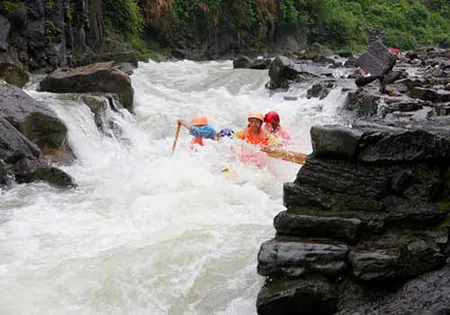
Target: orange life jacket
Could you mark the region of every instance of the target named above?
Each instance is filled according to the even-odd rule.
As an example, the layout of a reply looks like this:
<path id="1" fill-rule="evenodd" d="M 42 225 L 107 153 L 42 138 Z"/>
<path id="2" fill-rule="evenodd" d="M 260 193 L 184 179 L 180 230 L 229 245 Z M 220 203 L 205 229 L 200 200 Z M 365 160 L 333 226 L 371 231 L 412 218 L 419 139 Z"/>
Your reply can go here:
<path id="1" fill-rule="evenodd" d="M 268 133 L 262 128 L 260 128 L 258 135 L 254 136 L 250 129 L 250 127 L 247 127 L 242 134 L 241 139 L 242 140 L 246 141 L 248 143 L 264 146 L 268 146 Z"/>

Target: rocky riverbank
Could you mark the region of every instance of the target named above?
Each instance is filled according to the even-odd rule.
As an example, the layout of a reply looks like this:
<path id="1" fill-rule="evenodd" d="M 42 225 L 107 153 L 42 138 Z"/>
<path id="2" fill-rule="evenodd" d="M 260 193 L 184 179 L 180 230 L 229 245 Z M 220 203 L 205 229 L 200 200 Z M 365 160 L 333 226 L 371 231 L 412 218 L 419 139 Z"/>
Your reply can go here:
<path id="1" fill-rule="evenodd" d="M 450 252 L 450 180 L 450 125 L 448 90 L 450 74 L 448 51 L 429 48 L 403 54 L 394 58 L 395 62 L 369 78 L 359 69 L 354 73 L 358 87 L 350 90 L 345 109 L 351 111 L 353 118 L 350 126 L 316 126 L 311 129 L 313 152 L 299 172 L 295 181 L 284 185 L 284 204 L 287 210 L 280 212 L 274 219 L 275 237 L 262 244 L 258 257 L 258 273 L 267 279 L 258 296 L 257 305 L 260 314 L 444 314 L 450 310 L 448 299 L 450 288 L 448 281 L 442 281 L 450 276 L 448 267 Z M 291 72 L 284 82 L 292 83 L 301 78 L 299 71 Z M 292 68 L 292 62 L 280 60 L 279 64 Z M 365 63 L 360 57 L 357 64 L 360 68 Z"/>

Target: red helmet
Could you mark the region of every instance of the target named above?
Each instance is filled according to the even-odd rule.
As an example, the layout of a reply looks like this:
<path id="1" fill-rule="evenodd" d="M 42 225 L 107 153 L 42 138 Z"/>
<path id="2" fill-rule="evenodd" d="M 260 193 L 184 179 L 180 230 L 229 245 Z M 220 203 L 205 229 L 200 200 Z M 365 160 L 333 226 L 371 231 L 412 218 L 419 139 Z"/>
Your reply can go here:
<path id="1" fill-rule="evenodd" d="M 264 122 L 269 124 L 273 124 L 274 123 L 279 124 L 280 122 L 280 118 L 277 112 L 273 111 L 267 112 L 264 118 Z"/>

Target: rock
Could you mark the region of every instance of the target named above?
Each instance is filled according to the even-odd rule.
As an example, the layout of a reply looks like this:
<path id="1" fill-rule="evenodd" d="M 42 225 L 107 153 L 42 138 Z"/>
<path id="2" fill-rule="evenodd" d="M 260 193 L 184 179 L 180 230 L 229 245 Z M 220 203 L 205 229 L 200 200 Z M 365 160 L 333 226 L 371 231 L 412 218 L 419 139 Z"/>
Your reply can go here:
<path id="1" fill-rule="evenodd" d="M 318 60 L 322 58 L 323 57 L 330 56 L 333 52 L 325 46 L 315 42 L 308 47 L 305 53 L 301 56 L 303 59 Z"/>
<path id="2" fill-rule="evenodd" d="M 245 68 L 249 68 L 250 66 L 253 62 L 253 60 L 246 56 L 242 56 L 235 59 L 233 61 L 233 67 L 234 69 Z"/>
<path id="3" fill-rule="evenodd" d="M 33 99 L 20 89 L 10 85 L 0 85 L 0 116 L 6 119 L 28 139 L 42 150 L 55 150 L 61 152 L 61 155 L 67 156 L 69 160 L 72 155 L 71 150 L 67 143 L 67 129 L 64 123 L 44 104 Z"/>
<path id="4" fill-rule="evenodd" d="M 428 273 L 408 282 L 398 289 L 385 292 L 378 292 L 368 299 L 342 299 L 343 303 L 339 312 L 334 315 L 377 315 L 382 314 L 386 315 L 409 314 L 446 314 L 450 309 L 450 301 L 447 296 L 450 296 L 450 268 L 448 266 L 440 270 Z M 355 296 L 353 292 L 350 293 Z"/>
<path id="5" fill-rule="evenodd" d="M 355 80 L 355 84 L 359 87 L 361 87 L 369 84 L 373 82 L 378 79 L 380 79 L 383 77 L 381 76 L 369 76 L 367 77 L 362 77 L 358 78 Z"/>
<path id="6" fill-rule="evenodd" d="M 313 84 L 307 91 L 307 98 L 315 97 L 320 99 L 321 100 L 325 98 L 330 93 L 331 89 L 335 86 L 333 82 L 321 81 L 321 82 Z"/>
<path id="7" fill-rule="evenodd" d="M 359 145 L 359 142 L 363 135 L 363 132 L 357 129 L 352 129 L 337 125 L 326 125 L 324 126 L 313 126 L 310 131 L 313 150 L 315 156 L 327 156 L 332 157 L 339 156 L 343 156 L 351 159 L 356 157 L 356 153 Z"/>
<path id="8" fill-rule="evenodd" d="M 249 68 L 251 69 L 262 70 L 269 69 L 271 62 L 271 60 L 269 59 L 257 59 L 250 64 Z"/>
<path id="9" fill-rule="evenodd" d="M 9 36 L 10 28 L 11 26 L 8 19 L 1 15 L 0 16 L 0 51 L 7 51 L 8 45 L 7 40 Z"/>
<path id="10" fill-rule="evenodd" d="M 40 91 L 45 91 L 57 93 L 78 93 L 95 92 L 114 93 L 119 96 L 124 107 L 133 113 L 133 103 L 134 91 L 131 82 L 130 77 L 122 71 L 118 70 L 113 67 L 113 61 L 106 63 L 101 63 L 79 68 L 71 69 L 59 69 L 49 75 L 41 81 L 39 87 Z"/>
<path id="11" fill-rule="evenodd" d="M 397 95 L 408 92 L 408 89 L 406 85 L 399 83 L 395 84 L 389 84 L 383 87 L 381 91 L 390 95 Z"/>
<path id="12" fill-rule="evenodd" d="M 349 249 L 344 244 L 338 245 L 324 244 L 308 242 L 295 242 L 271 240 L 262 244 L 258 256 L 258 274 L 265 276 L 279 276 L 296 277 L 317 271 L 323 274 L 330 275 L 337 275 L 343 273 L 347 267 L 345 259 Z"/>
<path id="13" fill-rule="evenodd" d="M 391 281 L 391 280 L 403 277 L 400 261 L 400 251 L 395 249 L 391 250 L 382 250 L 360 251 L 356 250 L 349 253 L 349 262 L 351 263 L 353 276 L 354 276 L 358 279 L 365 281 L 375 281 L 379 282 L 384 281 Z"/>
<path id="14" fill-rule="evenodd" d="M 24 136 L 10 123 L 5 118 L 0 117 L 0 148 L 0 161 L 4 161 L 0 166 L 0 181 L 0 187 L 7 184 L 6 178 L 8 174 L 19 183 L 28 183 L 34 181 L 44 181 L 49 183 L 58 187 L 74 187 L 75 185 L 71 176 L 61 170 L 49 166 L 41 159 L 42 155 L 41 151 Z"/>
<path id="15" fill-rule="evenodd" d="M 361 194 L 368 198 L 379 200 L 388 195 L 390 187 L 389 178 L 383 173 L 384 169 L 364 165 L 359 163 L 357 164 L 343 160 L 335 159 L 323 159 L 314 157 L 308 159 L 307 163 L 299 170 L 298 177 L 302 178 L 302 182 L 294 181 L 295 184 L 307 185 L 328 191 L 336 193 L 354 195 Z"/>
<path id="16" fill-rule="evenodd" d="M 295 68 L 292 62 L 287 57 L 283 56 L 277 56 L 272 62 L 269 69 L 269 75 L 271 79 L 271 88 L 274 89 L 281 88 L 285 88 L 289 86 L 287 81 L 296 79 L 299 73 Z"/>
<path id="17" fill-rule="evenodd" d="M 356 124 L 355 127 L 366 132 L 362 139 L 358 157 L 361 161 L 368 162 L 408 162 L 426 160 L 436 160 L 434 161 L 450 158 L 450 140 L 445 133 L 439 133 L 435 134 L 431 132 L 421 129 L 414 130 L 400 129 L 395 131 L 381 126 L 371 131 L 362 129 L 360 125 Z"/>
<path id="18" fill-rule="evenodd" d="M 358 58 L 358 64 L 367 72 L 374 76 L 378 76 L 386 74 L 391 71 L 395 64 L 397 59 L 381 41 L 375 41 L 369 46 L 369 50 Z"/>
<path id="19" fill-rule="evenodd" d="M 316 216 L 300 215 L 283 211 L 276 216 L 274 220 L 274 226 L 277 232 L 277 235 L 284 235 L 306 237 L 332 238 L 340 241 L 353 242 L 359 234 L 359 230 L 361 226 L 361 220 L 354 218 L 349 219 L 337 217 L 320 217 Z"/>
<path id="20" fill-rule="evenodd" d="M 347 99 L 344 106 L 347 109 L 354 112 L 357 117 L 367 117 L 374 116 L 377 114 L 379 103 L 381 96 L 366 91 L 361 89 L 347 93 Z"/>
<path id="21" fill-rule="evenodd" d="M 418 87 L 414 87 L 410 92 L 411 97 L 433 102 L 450 102 L 450 93 L 449 91 L 441 90 L 442 91 L 426 88 Z"/>
<path id="22" fill-rule="evenodd" d="M 315 279 L 300 279 L 286 281 L 275 279 L 265 284 L 259 293 L 257 299 L 257 311 L 259 315 L 288 315 L 305 314 L 328 315 L 334 314 L 337 310 L 338 294 L 338 289 L 321 278 Z"/>
<path id="23" fill-rule="evenodd" d="M 29 81 L 29 74 L 17 66 L 17 65 L 9 63 L 0 63 L 0 78 L 2 78 L 8 83 L 16 86 L 21 88 L 25 86 Z"/>

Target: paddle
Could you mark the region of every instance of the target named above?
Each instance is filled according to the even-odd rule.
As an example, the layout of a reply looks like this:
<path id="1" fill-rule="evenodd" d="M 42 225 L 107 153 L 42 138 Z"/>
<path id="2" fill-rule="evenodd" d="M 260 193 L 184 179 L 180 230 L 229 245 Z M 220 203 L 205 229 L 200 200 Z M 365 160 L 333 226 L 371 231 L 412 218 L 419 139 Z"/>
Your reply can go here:
<path id="1" fill-rule="evenodd" d="M 174 153 L 178 139 L 180 131 L 181 126 L 182 125 L 178 123 L 176 131 L 175 136 L 174 142 L 172 148 L 172 154 Z"/>
<path id="2" fill-rule="evenodd" d="M 306 162 L 307 156 L 307 154 L 291 151 L 279 148 L 265 148 L 261 150 L 271 157 L 274 158 L 280 159 L 286 161 L 296 163 L 302 165 Z"/>

